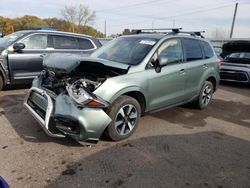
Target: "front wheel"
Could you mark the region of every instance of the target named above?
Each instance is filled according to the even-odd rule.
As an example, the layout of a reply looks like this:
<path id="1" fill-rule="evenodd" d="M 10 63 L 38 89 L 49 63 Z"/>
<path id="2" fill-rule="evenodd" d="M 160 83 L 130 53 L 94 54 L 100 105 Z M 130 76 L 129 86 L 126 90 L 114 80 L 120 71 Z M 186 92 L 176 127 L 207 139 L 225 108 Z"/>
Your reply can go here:
<path id="1" fill-rule="evenodd" d="M 107 128 L 106 133 L 108 137 L 115 141 L 117 141 L 125 139 L 132 135 L 139 123 L 139 120 L 141 116 L 141 110 L 140 105 L 137 100 L 129 96 L 120 96 L 113 104 L 110 108 L 108 113 L 112 121 Z"/>
<path id="2" fill-rule="evenodd" d="M 204 83 L 202 88 L 199 94 L 199 96 L 197 100 L 195 102 L 196 106 L 200 109 L 205 109 L 203 108 L 207 107 L 210 102 L 211 101 L 214 89 L 213 84 L 209 81 L 205 81 L 205 83 Z"/>

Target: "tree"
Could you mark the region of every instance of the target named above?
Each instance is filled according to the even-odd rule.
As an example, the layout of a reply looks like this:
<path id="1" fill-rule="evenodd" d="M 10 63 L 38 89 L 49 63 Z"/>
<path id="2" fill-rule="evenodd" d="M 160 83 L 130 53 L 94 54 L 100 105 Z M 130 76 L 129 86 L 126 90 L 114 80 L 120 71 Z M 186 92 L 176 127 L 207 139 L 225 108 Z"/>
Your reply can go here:
<path id="1" fill-rule="evenodd" d="M 124 29 L 124 32 L 123 30 L 122 35 L 127 35 L 131 33 L 130 29 Z"/>
<path id="2" fill-rule="evenodd" d="M 64 31 L 68 32 L 72 31 L 72 27 L 71 29 L 72 24 L 68 21 L 62 19 L 54 18 L 48 18 L 42 19 L 38 17 L 30 15 L 26 15 L 21 17 L 16 18 L 12 18 L 12 19 L 1 16 L 0 17 L 0 33 L 2 32 L 6 35 L 12 33 L 16 31 L 28 29 L 39 28 L 51 28 L 55 29 L 59 31 Z M 101 37 L 105 36 L 101 32 L 90 26 L 86 25 L 85 26 L 81 25 L 78 27 L 74 22 L 74 30 L 78 32 L 78 33 L 90 35 L 96 37 Z"/>
<path id="3" fill-rule="evenodd" d="M 72 28 L 72 32 L 76 32 L 75 31 L 74 27 L 75 28 L 76 17 L 77 13 L 75 7 L 73 6 L 65 6 L 64 9 L 61 10 L 61 14 L 64 18 L 66 21 L 70 22 Z"/>
<path id="4" fill-rule="evenodd" d="M 87 24 L 91 24 L 95 21 L 96 17 L 96 15 L 95 11 L 91 11 L 88 6 L 83 6 L 85 5 L 80 4 L 78 8 L 77 15 L 77 21 L 78 27 L 82 26 L 86 26 Z"/>
<path id="5" fill-rule="evenodd" d="M 45 18 L 47 19 L 43 19 L 43 20 L 49 28 L 51 28 L 61 31 L 69 32 L 71 31 L 70 27 L 71 29 L 71 24 L 67 21 L 62 19 L 54 18 Z"/>
<path id="6" fill-rule="evenodd" d="M 71 23 L 72 31 L 73 32 L 75 32 L 75 26 L 77 25 L 78 27 L 88 25 L 86 24 L 91 24 L 96 18 L 95 10 L 91 12 L 91 11 L 88 6 L 85 6 L 81 4 L 78 6 L 66 6 L 61 10 L 61 14 L 65 20 Z"/>

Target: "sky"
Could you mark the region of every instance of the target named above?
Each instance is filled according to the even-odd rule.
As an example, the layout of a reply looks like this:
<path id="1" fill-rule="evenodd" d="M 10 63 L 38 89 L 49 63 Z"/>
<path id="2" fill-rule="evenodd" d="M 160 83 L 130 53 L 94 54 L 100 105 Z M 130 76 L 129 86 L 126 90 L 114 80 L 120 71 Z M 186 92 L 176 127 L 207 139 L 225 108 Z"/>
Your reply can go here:
<path id="1" fill-rule="evenodd" d="M 121 33 L 126 28 L 130 29 L 151 28 L 158 28 L 181 27 L 187 31 L 201 31 L 205 30 L 206 32 L 205 36 L 210 37 L 215 30 L 221 30 L 229 33 L 231 27 L 235 4 L 237 2 L 239 3 L 236 18 L 234 33 L 233 38 L 250 38 L 250 0 L 211 0 L 207 1 L 197 0 L 0 0 L 1 4 L 0 9 L 0 16 L 9 17 L 13 18 L 25 15 L 34 15 L 42 18 L 55 17 L 62 18 L 60 11 L 65 6 L 82 4 L 88 6 L 91 10 L 96 11 L 97 18 L 96 19 L 92 26 L 102 32 L 104 32 L 104 24 L 106 20 L 107 35 Z"/>

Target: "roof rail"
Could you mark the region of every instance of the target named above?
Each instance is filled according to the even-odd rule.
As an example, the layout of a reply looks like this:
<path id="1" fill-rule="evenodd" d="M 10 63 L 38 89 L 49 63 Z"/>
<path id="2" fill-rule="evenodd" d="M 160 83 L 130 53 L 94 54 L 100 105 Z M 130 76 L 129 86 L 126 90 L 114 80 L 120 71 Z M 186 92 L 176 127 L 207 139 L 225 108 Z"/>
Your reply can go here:
<path id="1" fill-rule="evenodd" d="M 31 28 L 27 30 L 45 30 L 54 31 L 58 31 L 56 29 L 52 28 Z"/>
<path id="2" fill-rule="evenodd" d="M 204 36 L 200 33 L 205 33 L 205 31 L 186 31 L 172 30 L 172 32 L 167 34 L 179 34 L 177 33 L 190 34 L 192 36 L 198 36 L 202 38 L 204 38 Z"/>
<path id="3" fill-rule="evenodd" d="M 202 38 L 204 38 L 204 36 L 200 33 L 205 33 L 205 31 L 182 31 L 181 32 L 182 28 L 159 28 L 155 29 L 151 28 L 153 29 L 132 29 L 132 30 L 131 34 L 135 34 L 148 33 L 161 33 L 169 35 L 177 34 L 179 33 L 188 34 L 192 36 L 198 36 Z M 168 31 L 170 30 L 171 32 Z M 165 32 L 162 31 L 167 31 Z"/>
<path id="4" fill-rule="evenodd" d="M 148 33 L 162 33 L 166 34 L 170 32 L 162 32 L 163 31 L 168 31 L 170 30 L 178 32 L 178 31 L 182 29 L 183 28 L 159 28 L 155 29 L 151 28 L 152 29 L 145 28 L 147 29 L 132 29 L 132 34 Z M 161 32 L 159 32 L 160 30 Z"/>

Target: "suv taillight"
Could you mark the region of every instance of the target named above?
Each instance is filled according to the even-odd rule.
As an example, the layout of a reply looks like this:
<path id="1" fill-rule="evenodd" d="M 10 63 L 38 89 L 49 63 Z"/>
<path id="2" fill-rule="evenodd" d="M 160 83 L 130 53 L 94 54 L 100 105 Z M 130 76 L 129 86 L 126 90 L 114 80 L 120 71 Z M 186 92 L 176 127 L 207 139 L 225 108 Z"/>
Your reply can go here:
<path id="1" fill-rule="evenodd" d="M 219 57 L 216 61 L 216 62 L 220 67 L 222 63 L 222 61 Z"/>

